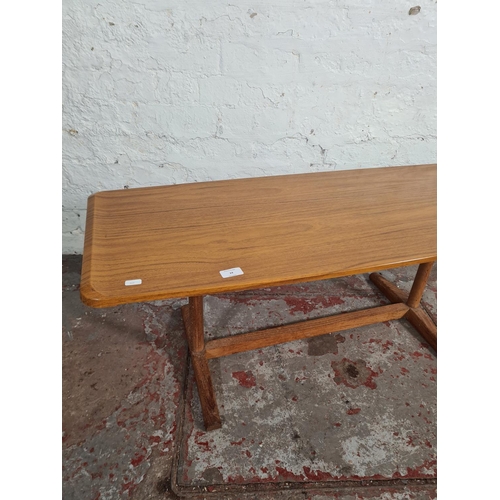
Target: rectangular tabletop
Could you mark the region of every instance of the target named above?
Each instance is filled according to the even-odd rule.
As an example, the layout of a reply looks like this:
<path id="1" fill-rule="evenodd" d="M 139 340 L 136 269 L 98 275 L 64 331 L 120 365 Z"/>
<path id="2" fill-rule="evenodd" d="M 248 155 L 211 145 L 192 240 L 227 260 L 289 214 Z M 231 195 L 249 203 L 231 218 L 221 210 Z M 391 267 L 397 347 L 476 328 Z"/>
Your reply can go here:
<path id="1" fill-rule="evenodd" d="M 125 303 L 210 294 L 337 277 L 432 261 L 437 259 L 436 232 L 436 164 L 274 176 L 100 192 L 89 197 L 82 270 L 81 295 L 83 302 L 94 307 L 107 307 Z M 224 279 L 219 271 L 240 267 L 245 274 Z M 126 285 L 131 280 L 139 285 Z"/>

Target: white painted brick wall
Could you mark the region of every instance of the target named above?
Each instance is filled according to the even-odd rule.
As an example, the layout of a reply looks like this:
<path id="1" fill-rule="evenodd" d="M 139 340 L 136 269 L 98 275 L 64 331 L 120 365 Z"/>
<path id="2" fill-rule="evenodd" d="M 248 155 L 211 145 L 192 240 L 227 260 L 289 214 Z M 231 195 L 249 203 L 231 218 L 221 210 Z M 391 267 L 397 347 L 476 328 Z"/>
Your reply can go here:
<path id="1" fill-rule="evenodd" d="M 82 253 L 87 197 L 98 190 L 245 177 L 366 167 L 432 163 L 436 160 L 436 0 L 422 0 L 418 3 L 384 0 L 277 0 L 229 3 L 211 0 L 137 0 L 133 3 L 114 0 L 66 0 L 63 4 L 63 253 Z M 421 5 L 418 15 L 409 15 L 410 7 Z"/>

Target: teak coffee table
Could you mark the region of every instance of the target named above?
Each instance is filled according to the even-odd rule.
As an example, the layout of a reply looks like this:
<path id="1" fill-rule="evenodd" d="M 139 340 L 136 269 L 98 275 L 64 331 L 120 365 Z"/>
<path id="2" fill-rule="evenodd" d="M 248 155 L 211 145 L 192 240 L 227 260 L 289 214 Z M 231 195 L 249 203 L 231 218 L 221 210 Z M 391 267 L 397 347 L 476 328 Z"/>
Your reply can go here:
<path id="1" fill-rule="evenodd" d="M 437 328 L 419 304 L 433 263 L 437 260 L 436 165 L 417 165 L 252 178 L 100 192 L 89 196 L 81 284 L 81 299 L 87 305 L 100 308 L 122 304 L 173 298 L 189 297 L 189 304 L 181 307 L 206 430 L 220 428 L 221 423 L 207 360 L 258 348 L 405 317 L 436 350 Z M 203 295 L 214 294 L 354 275 L 369 272 L 371 280 L 389 299 L 391 304 L 208 341 L 204 340 Z M 409 296 L 374 271 L 420 264 Z"/>

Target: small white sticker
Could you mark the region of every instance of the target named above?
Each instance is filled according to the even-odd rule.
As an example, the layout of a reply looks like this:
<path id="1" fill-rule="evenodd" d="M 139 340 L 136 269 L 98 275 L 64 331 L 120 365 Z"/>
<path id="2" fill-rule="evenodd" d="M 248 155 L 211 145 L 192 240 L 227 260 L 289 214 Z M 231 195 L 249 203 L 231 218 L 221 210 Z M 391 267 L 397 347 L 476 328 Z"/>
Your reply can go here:
<path id="1" fill-rule="evenodd" d="M 142 284 L 142 279 L 135 279 L 131 280 L 126 280 L 125 282 L 125 286 L 129 286 L 138 285 Z"/>
<path id="2" fill-rule="evenodd" d="M 244 274 L 241 268 L 237 267 L 238 268 L 233 268 L 225 270 L 220 271 L 221 276 L 224 278 L 234 277 L 235 276 L 242 275 Z"/>

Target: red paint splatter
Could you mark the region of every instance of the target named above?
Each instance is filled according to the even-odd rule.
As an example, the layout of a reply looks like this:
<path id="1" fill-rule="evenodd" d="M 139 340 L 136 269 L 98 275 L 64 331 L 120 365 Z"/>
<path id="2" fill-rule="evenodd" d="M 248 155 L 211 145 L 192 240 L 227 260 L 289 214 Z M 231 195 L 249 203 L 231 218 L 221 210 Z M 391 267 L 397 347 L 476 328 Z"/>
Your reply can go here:
<path id="1" fill-rule="evenodd" d="M 365 343 L 373 344 L 377 344 L 381 345 L 384 354 L 385 353 L 386 353 L 393 344 L 394 343 L 390 340 L 386 340 L 384 343 L 382 339 L 375 339 L 371 338 L 366 342 L 363 343 L 367 344 Z"/>
<path id="2" fill-rule="evenodd" d="M 312 299 L 310 298 L 306 299 L 302 298 L 292 295 L 287 296 L 283 297 L 289 309 L 290 314 L 294 314 L 298 312 L 305 314 L 307 314 L 314 310 L 318 307 L 328 307 L 336 305 L 340 305 L 345 302 L 339 297 L 331 297 L 319 296 Z"/>
<path id="3" fill-rule="evenodd" d="M 352 408 L 347 410 L 347 414 L 350 415 L 358 414 L 361 410 L 360 408 Z"/>
<path id="4" fill-rule="evenodd" d="M 325 481 L 332 480 L 334 479 L 330 473 L 317 470 L 313 472 L 309 467 L 304 466 L 303 469 L 306 476 L 308 480 L 315 481 Z"/>
<path id="5" fill-rule="evenodd" d="M 132 490 L 135 489 L 136 485 L 134 485 L 133 481 L 124 482 L 121 488 L 121 493 L 125 493 L 127 491 L 129 492 L 129 496 Z"/>
<path id="6" fill-rule="evenodd" d="M 211 450 L 210 446 L 209 445 L 208 441 L 196 441 L 196 444 L 206 452 L 210 452 Z"/>
<path id="7" fill-rule="evenodd" d="M 240 445 L 247 439 L 243 437 L 240 441 L 238 441 L 230 442 L 231 445 Z"/>
<path id="8" fill-rule="evenodd" d="M 252 466 L 249 470 L 254 476 L 245 478 L 240 475 L 231 476 L 227 479 L 229 483 L 267 483 L 279 481 L 294 481 L 292 482 L 315 481 L 354 480 L 385 480 L 389 477 L 378 474 L 368 476 L 360 476 L 356 475 L 346 476 L 342 475 L 338 476 L 334 476 L 329 472 L 318 470 L 311 470 L 309 467 L 303 466 L 303 474 L 296 474 L 280 466 L 275 466 L 276 474 L 269 473 L 268 468 L 264 467 L 260 469 L 267 477 L 263 478 L 255 475 L 255 470 Z M 423 468 L 432 470 L 433 464 L 435 465 L 436 461 L 426 461 L 414 469 L 407 468 L 405 472 L 397 472 L 392 475 L 393 478 L 426 478 L 433 477 L 432 473 L 424 473 Z"/>
<path id="9" fill-rule="evenodd" d="M 300 481 L 304 480 L 304 476 L 301 474 L 302 475 L 297 475 L 285 469 L 280 467 L 275 467 L 276 470 L 280 479 L 287 481 L 291 480 L 294 481 Z"/>
<path id="10" fill-rule="evenodd" d="M 171 438 L 163 443 L 163 445 L 162 449 L 160 449 L 161 454 L 164 455 L 169 452 L 169 447 L 172 445 L 173 441 Z"/>
<path id="11" fill-rule="evenodd" d="M 423 472 L 423 469 L 434 470 L 435 472 L 435 467 L 438 461 L 435 460 L 427 460 L 421 465 L 413 469 L 408 467 L 405 474 L 398 471 L 391 476 L 394 478 L 419 478 L 432 477 L 436 474 L 434 472 L 428 473 Z"/>
<path id="12" fill-rule="evenodd" d="M 211 452 L 212 450 L 210 446 L 208 441 L 200 441 L 200 437 L 204 437 L 207 435 L 203 432 L 199 431 L 197 431 L 194 437 L 194 440 L 196 444 L 206 452 Z"/>
<path id="13" fill-rule="evenodd" d="M 400 370 L 401 370 L 401 374 L 405 375 L 403 374 L 409 373 L 409 370 L 404 367 L 401 367 Z"/>
<path id="14" fill-rule="evenodd" d="M 296 402 L 298 399 L 298 397 L 297 396 L 293 396 L 292 399 L 292 401 Z"/>
<path id="15" fill-rule="evenodd" d="M 237 372 L 233 372 L 231 376 L 237 380 L 238 380 L 239 384 L 244 387 L 247 388 L 255 387 L 256 385 L 256 381 L 255 377 L 251 371 L 239 371 Z"/>
<path id="16" fill-rule="evenodd" d="M 248 450 L 245 451 L 246 456 L 250 458 L 251 456 L 252 458 L 252 455 L 250 451 Z"/>
<path id="17" fill-rule="evenodd" d="M 249 481 L 241 475 L 237 475 L 235 476 L 230 476 L 227 478 L 227 482 L 230 483 L 234 483 L 239 484 L 244 483 Z"/>
<path id="18" fill-rule="evenodd" d="M 385 353 L 389 348 L 389 347 L 393 345 L 393 342 L 391 340 L 387 340 L 386 342 L 382 344 L 383 352 Z"/>
<path id="19" fill-rule="evenodd" d="M 414 436 L 409 436 L 407 439 L 406 444 L 409 446 L 415 447 L 417 446 L 414 441 Z"/>
<path id="20" fill-rule="evenodd" d="M 137 467 L 138 465 L 144 461 L 145 457 L 145 455 L 138 455 L 140 456 L 136 456 L 133 460 L 132 458 L 131 462 L 130 462 L 133 467 Z"/>

